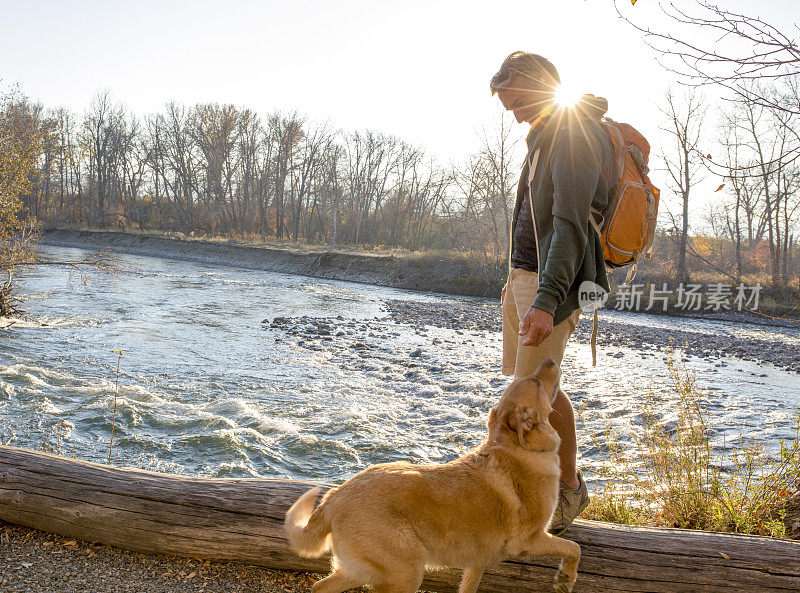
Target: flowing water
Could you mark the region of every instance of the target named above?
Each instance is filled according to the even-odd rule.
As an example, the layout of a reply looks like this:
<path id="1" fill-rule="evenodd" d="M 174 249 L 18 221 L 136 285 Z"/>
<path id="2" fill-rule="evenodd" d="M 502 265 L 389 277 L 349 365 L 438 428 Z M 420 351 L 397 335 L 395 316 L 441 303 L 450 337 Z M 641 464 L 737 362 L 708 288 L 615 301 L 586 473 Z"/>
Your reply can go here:
<path id="1" fill-rule="evenodd" d="M 459 298 L 328 280 L 138 256 L 121 256 L 122 270 L 112 275 L 91 271 L 89 277 L 66 265 L 39 265 L 24 278 L 27 318 L 0 332 L 0 443 L 39 449 L 43 447 L 87 460 L 108 461 L 113 424 L 112 463 L 197 475 L 286 477 L 338 481 L 373 463 L 401 459 L 417 462 L 447 462 L 481 441 L 488 412 L 508 380 L 499 374 L 500 336 L 495 333 L 396 323 L 387 315 L 387 300 L 456 303 L 468 311 L 498 306 L 485 299 Z M 597 367 L 592 368 L 589 346 L 571 343 L 565 355 L 563 385 L 581 412 L 579 428 L 581 463 L 591 479 L 602 461 L 602 436 L 609 425 L 636 432 L 646 411 L 658 413 L 668 423 L 674 418 L 676 400 L 662 354 L 603 346 Z M 770 442 L 791 437 L 792 418 L 800 406 L 800 375 L 767 365 L 733 359 L 692 358 L 683 363 L 697 375 L 720 446 L 735 447 L 741 435 Z M 606 312 L 602 314 L 622 326 L 646 326 L 661 333 L 677 327 L 707 334 L 754 335 L 780 343 L 800 340 L 795 330 Z M 90 252 L 74 249 L 43 247 L 43 256 L 57 262 L 79 261 Z"/>

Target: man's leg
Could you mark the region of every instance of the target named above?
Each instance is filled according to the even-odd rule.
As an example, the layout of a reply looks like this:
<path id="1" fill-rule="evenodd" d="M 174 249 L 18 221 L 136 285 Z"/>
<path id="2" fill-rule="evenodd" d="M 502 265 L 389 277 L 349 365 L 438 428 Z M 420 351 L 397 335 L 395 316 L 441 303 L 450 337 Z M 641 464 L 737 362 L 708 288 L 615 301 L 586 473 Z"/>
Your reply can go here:
<path id="1" fill-rule="evenodd" d="M 548 419 L 562 440 L 558 451 L 561 473 L 561 480 L 559 502 L 551 523 L 550 532 L 556 535 L 563 533 L 589 504 L 589 497 L 588 490 L 576 467 L 577 445 L 575 418 L 573 407 L 568 397 L 563 390 L 559 389 L 553 404 L 553 410 Z M 577 323 L 581 312 L 579 308 L 566 320 L 554 328 L 554 333 L 564 325 L 562 332 L 566 334 L 563 340 L 564 348 Z"/>
<path id="2" fill-rule="evenodd" d="M 502 367 L 501 371 L 503 375 L 512 375 L 515 373 L 517 349 L 518 349 L 518 335 L 520 320 L 517 314 L 517 310 L 515 302 L 514 282 L 517 276 L 518 269 L 512 268 L 507 279 L 505 296 L 502 305 L 502 336 L 503 340 L 502 363 Z"/>
<path id="3" fill-rule="evenodd" d="M 560 461 L 561 481 L 576 490 L 579 486 L 576 468 L 577 445 L 576 428 L 573 408 L 570 399 L 560 388 L 553 404 L 553 410 L 548 420 L 561 438 L 561 442 L 558 453 Z"/>
<path id="4" fill-rule="evenodd" d="M 579 308 L 573 315 L 555 326 L 551 334 L 537 347 L 521 345 L 525 336 L 520 336 L 517 357 L 517 369 L 515 373 L 516 377 L 532 376 L 544 359 L 551 358 L 560 365 L 569 338 L 575 330 L 581 311 Z M 572 404 L 563 390 L 559 389 L 549 420 L 561 439 L 559 450 L 561 472 L 561 481 L 573 488 L 577 488 L 579 484 L 576 469 L 577 444 L 575 419 Z"/>

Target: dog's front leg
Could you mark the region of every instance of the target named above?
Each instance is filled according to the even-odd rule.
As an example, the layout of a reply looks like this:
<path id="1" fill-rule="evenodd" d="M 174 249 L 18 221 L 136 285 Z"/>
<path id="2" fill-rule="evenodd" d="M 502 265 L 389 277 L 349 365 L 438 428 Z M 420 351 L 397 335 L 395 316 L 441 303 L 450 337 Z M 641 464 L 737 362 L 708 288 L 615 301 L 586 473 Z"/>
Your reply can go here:
<path id="1" fill-rule="evenodd" d="M 464 570 L 458 591 L 458 593 L 476 593 L 484 571 L 484 567 L 472 567 Z"/>
<path id="2" fill-rule="evenodd" d="M 342 593 L 347 590 L 360 586 L 362 583 L 356 581 L 347 576 L 341 569 L 337 569 L 330 575 L 314 583 L 312 587 L 312 593 Z"/>
<path id="3" fill-rule="evenodd" d="M 571 593 L 577 578 L 577 568 L 579 563 L 581 552 L 580 546 L 574 542 L 542 532 L 525 543 L 525 555 L 557 558 L 561 559 L 554 587 L 558 593 Z"/>

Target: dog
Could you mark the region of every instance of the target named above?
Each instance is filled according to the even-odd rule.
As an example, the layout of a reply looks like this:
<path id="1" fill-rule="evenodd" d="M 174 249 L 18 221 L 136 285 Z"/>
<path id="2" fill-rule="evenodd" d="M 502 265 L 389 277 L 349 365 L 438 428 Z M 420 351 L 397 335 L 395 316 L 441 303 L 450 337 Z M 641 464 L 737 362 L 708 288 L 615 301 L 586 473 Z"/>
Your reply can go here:
<path id="1" fill-rule="evenodd" d="M 301 496 L 286 513 L 284 529 L 292 548 L 303 557 L 317 557 L 332 550 L 332 574 L 313 584 L 313 593 L 338 593 L 363 585 L 371 585 L 377 593 L 416 593 L 426 570 L 447 567 L 464 569 L 458 593 L 476 593 L 485 568 L 512 556 L 547 556 L 561 559 L 554 588 L 561 593 L 573 591 L 581 551 L 579 545 L 546 532 L 558 501 L 560 470 L 557 452 L 561 440 L 548 421 L 559 386 L 560 370 L 555 361 L 545 360 L 531 379 L 517 379 L 509 385 L 489 415 L 487 440 L 467 455 L 443 465 L 416 465 L 402 461 L 371 466 L 336 488 L 329 490 L 315 509 L 320 488 L 313 488 Z"/>

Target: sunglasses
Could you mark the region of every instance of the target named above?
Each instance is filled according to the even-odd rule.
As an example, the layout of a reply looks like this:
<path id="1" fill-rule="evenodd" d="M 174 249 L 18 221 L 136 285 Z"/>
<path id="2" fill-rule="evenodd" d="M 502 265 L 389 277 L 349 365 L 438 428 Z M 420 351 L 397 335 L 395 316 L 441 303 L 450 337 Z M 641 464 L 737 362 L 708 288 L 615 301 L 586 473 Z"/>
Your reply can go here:
<path id="1" fill-rule="evenodd" d="M 555 86 L 539 78 L 535 78 L 527 73 L 516 70 L 506 69 L 502 69 L 492 78 L 491 85 L 495 91 L 506 90 L 521 90 L 534 92 L 551 93 L 555 93 Z M 524 83 L 520 86 L 511 87 L 511 81 L 516 76 L 520 77 Z"/>

